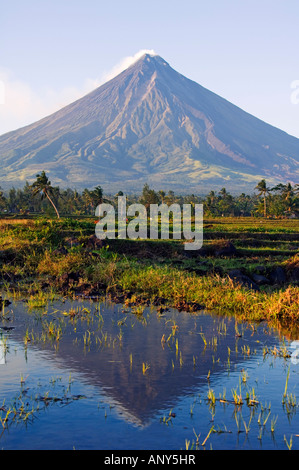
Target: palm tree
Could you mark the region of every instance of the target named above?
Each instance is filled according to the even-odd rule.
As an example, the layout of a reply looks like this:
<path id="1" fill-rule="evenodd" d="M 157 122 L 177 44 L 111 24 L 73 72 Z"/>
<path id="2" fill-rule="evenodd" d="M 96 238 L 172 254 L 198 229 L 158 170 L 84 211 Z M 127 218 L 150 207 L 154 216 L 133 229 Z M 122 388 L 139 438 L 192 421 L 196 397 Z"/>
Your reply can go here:
<path id="1" fill-rule="evenodd" d="M 1 209 L 5 207 L 6 203 L 6 198 L 5 200 L 4 194 L 0 186 L 0 207 Z"/>
<path id="2" fill-rule="evenodd" d="M 143 204 L 146 208 L 148 212 L 149 209 L 151 204 L 159 204 L 159 197 L 155 190 L 151 189 L 150 188 L 148 184 L 146 183 L 143 188 L 142 194 L 139 200 L 141 204 Z"/>
<path id="3" fill-rule="evenodd" d="M 295 188 L 292 187 L 291 183 L 286 183 L 288 184 L 280 184 L 273 188 L 272 189 L 272 190 L 281 192 L 280 193 L 282 198 L 285 203 L 288 212 L 291 212 L 292 208 L 295 204 L 296 202 L 294 197 L 295 195 Z"/>
<path id="4" fill-rule="evenodd" d="M 91 207 L 93 210 L 93 204 L 91 192 L 86 188 L 83 191 L 82 195 L 82 199 L 84 206 L 85 213 L 89 213 Z"/>
<path id="5" fill-rule="evenodd" d="M 103 203 L 104 199 L 103 198 L 103 188 L 102 190 L 101 186 L 97 186 L 90 192 L 91 200 L 92 198 L 92 203 L 95 207 Z"/>
<path id="6" fill-rule="evenodd" d="M 207 209 L 211 214 L 215 215 L 216 213 L 216 209 L 217 197 L 215 191 L 211 190 L 209 194 L 206 197 L 204 203 Z"/>
<path id="7" fill-rule="evenodd" d="M 257 189 L 259 192 L 260 197 L 262 194 L 264 201 L 264 217 L 266 217 L 266 213 L 267 209 L 266 204 L 266 196 L 269 192 L 270 190 L 271 189 L 267 187 L 265 179 L 263 179 L 257 184 L 258 185 L 254 188 Z"/>
<path id="8" fill-rule="evenodd" d="M 60 218 L 60 216 L 56 206 L 55 205 L 49 194 L 53 192 L 53 188 L 51 185 L 51 183 L 46 175 L 45 171 L 42 171 L 41 174 L 36 175 L 37 179 L 31 186 L 33 190 L 33 196 L 38 195 L 36 194 L 41 194 L 41 199 L 47 198 L 52 205 L 56 213 L 58 218 Z"/>
<path id="9" fill-rule="evenodd" d="M 166 194 L 165 191 L 161 190 L 160 191 L 159 189 L 158 194 L 161 199 L 161 202 L 164 203 L 164 199 Z"/>
<path id="10" fill-rule="evenodd" d="M 293 187 L 290 183 L 284 184 L 280 183 L 271 190 L 272 191 L 276 191 L 280 192 L 280 196 L 283 202 L 284 207 L 285 205 L 286 212 L 291 213 L 292 210 L 297 208 L 298 206 L 298 199 L 296 195 L 296 186 L 299 186 L 298 184 Z"/>
<path id="11" fill-rule="evenodd" d="M 228 194 L 225 187 L 223 187 L 219 192 L 219 193 L 221 196 L 221 197 L 225 199 L 226 198 Z"/>

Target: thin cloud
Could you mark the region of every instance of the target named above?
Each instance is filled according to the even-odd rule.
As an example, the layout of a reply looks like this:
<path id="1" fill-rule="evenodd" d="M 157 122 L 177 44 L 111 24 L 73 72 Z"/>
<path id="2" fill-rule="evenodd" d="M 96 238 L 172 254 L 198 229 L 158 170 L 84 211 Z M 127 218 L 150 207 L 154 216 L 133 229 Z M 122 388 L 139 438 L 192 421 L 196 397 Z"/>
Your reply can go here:
<path id="1" fill-rule="evenodd" d="M 59 90 L 48 88 L 44 90 L 42 94 L 37 92 L 27 83 L 14 77 L 11 71 L 4 69 L 0 69 L 0 135 L 30 124 L 46 116 L 51 114 L 85 95 L 116 76 L 135 62 L 146 53 L 156 55 L 153 50 L 143 49 L 134 55 L 125 57 L 115 66 L 110 71 L 106 72 L 99 78 L 87 78 L 80 88 L 73 86 L 65 87 Z"/>
<path id="2" fill-rule="evenodd" d="M 58 110 L 83 96 L 98 86 L 98 81 L 93 79 L 86 79 L 81 89 L 72 86 L 57 90 L 49 88 L 45 89 L 42 93 L 38 93 L 27 83 L 15 78 L 11 72 L 6 70 L 0 72 L 0 135 L 27 125 L 32 123 Z"/>
<path id="3" fill-rule="evenodd" d="M 6 104 L 5 103 L 5 85 L 4 81 L 0 80 L 0 105 Z"/>

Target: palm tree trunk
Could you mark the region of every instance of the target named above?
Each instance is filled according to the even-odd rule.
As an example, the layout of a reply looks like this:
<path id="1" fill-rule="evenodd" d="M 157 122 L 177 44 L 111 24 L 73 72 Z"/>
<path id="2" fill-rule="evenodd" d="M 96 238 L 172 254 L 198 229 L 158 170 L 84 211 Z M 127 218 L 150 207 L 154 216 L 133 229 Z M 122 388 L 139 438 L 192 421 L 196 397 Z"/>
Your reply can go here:
<path id="1" fill-rule="evenodd" d="M 266 193 L 264 193 L 264 216 L 266 219 Z"/>
<path id="2" fill-rule="evenodd" d="M 48 199 L 52 205 L 56 213 L 58 218 L 60 218 L 59 212 L 58 211 L 54 203 L 48 194 L 46 190 L 45 193 L 45 194 Z"/>

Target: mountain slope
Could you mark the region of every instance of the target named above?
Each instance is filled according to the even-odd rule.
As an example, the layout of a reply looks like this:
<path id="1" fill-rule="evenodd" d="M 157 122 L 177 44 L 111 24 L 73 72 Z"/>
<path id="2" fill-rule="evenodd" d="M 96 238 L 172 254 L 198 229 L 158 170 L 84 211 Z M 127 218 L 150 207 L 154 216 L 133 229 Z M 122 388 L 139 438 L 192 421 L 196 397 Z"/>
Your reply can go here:
<path id="1" fill-rule="evenodd" d="M 270 182 L 299 181 L 299 140 L 263 122 L 173 70 L 161 57 L 145 54 L 142 58 L 116 77 L 77 101 L 33 124 L 0 136 L 0 176 L 1 186 L 34 180 L 36 173 L 44 169 L 48 174 L 53 184 L 75 187 L 90 187 L 100 184 L 106 189 L 139 190 L 146 181 L 159 189 L 206 190 L 225 186 L 230 189 L 253 188 L 259 179 L 265 178 Z"/>

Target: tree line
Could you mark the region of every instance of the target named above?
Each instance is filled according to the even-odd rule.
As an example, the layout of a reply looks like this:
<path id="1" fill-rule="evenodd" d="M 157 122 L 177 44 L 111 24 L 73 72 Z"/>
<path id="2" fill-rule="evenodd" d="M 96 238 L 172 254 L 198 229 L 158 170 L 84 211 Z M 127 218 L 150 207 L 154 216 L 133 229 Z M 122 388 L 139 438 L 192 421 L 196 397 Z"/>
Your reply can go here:
<path id="1" fill-rule="evenodd" d="M 127 195 L 128 203 L 140 202 L 148 208 L 151 204 L 159 204 L 164 203 L 170 206 L 172 203 L 189 204 L 193 207 L 197 204 L 203 204 L 205 217 L 234 216 L 239 216 L 287 217 L 293 215 L 298 216 L 299 208 L 299 184 L 279 184 L 272 188 L 268 186 L 266 180 L 262 179 L 254 189 L 258 192 L 251 195 L 243 193 L 236 196 L 229 193 L 224 186 L 220 191 L 211 191 L 205 196 L 199 196 L 194 194 L 186 195 L 178 195 L 171 191 L 166 192 L 162 190 L 156 191 L 145 184 L 140 195 Z M 12 188 L 6 192 L 0 190 L 0 209 L 1 213 L 20 214 L 41 214 L 50 215 L 55 212 L 58 218 L 60 215 L 73 216 L 94 215 L 96 207 L 105 201 L 117 206 L 117 197 L 124 194 L 120 191 L 114 195 L 104 195 L 102 187 L 98 186 L 91 190 L 87 188 L 80 192 L 72 188 L 63 189 L 52 185 L 46 174 L 43 170 L 31 185 L 27 181 L 22 189 Z"/>

